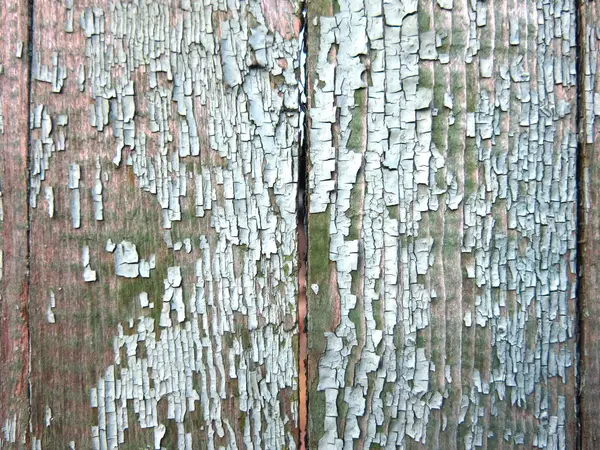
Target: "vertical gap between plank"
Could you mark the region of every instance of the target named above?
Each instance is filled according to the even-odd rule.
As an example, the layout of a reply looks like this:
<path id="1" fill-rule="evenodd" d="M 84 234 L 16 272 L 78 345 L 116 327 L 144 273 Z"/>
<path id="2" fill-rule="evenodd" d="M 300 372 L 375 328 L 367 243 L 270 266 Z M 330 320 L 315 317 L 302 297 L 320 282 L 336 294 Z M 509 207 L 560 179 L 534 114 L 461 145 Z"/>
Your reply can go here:
<path id="1" fill-rule="evenodd" d="M 27 223 L 26 236 L 26 293 L 27 321 L 26 325 L 27 329 L 27 380 L 28 384 L 27 388 L 28 404 L 28 427 L 25 434 L 27 448 L 31 447 L 32 417 L 32 393 L 31 370 L 32 365 L 31 342 L 30 296 L 31 274 L 31 209 L 30 205 L 31 185 L 30 181 L 31 177 L 31 120 L 32 66 L 34 47 L 34 0 L 27 0 L 28 27 L 27 38 L 27 56 L 28 60 L 27 67 L 27 92 L 26 96 L 28 116 L 27 119 L 27 142 L 26 165 L 26 172 L 24 175 L 26 178 L 26 219 Z"/>
<path id="2" fill-rule="evenodd" d="M 577 327 L 576 342 L 576 370 L 575 389 L 576 393 L 575 404 L 576 430 L 576 449 L 583 449 L 583 443 L 582 438 L 583 434 L 581 418 L 582 404 L 582 381 L 584 366 L 584 349 L 585 342 L 583 330 L 584 325 L 582 308 L 585 304 L 585 291 L 583 257 L 585 242 L 586 213 L 585 208 L 585 169 L 587 161 L 584 141 L 585 127 L 582 123 L 585 119 L 585 105 L 583 95 L 583 85 L 585 77 L 584 70 L 583 28 L 582 24 L 584 20 L 584 3 L 579 0 L 575 0 L 576 15 L 575 20 L 576 44 L 575 48 L 577 80 L 576 87 L 576 114 L 575 129 L 577 140 L 576 163 L 576 206 L 577 210 L 576 243 L 576 304 L 575 311 Z"/>
<path id="3" fill-rule="evenodd" d="M 307 363 L 308 359 L 307 308 L 307 298 L 306 294 L 307 274 L 306 268 L 308 249 L 307 235 L 306 231 L 307 219 L 305 202 L 306 198 L 307 163 L 308 143 L 307 137 L 308 129 L 308 123 L 306 91 L 307 76 L 306 69 L 306 0 L 302 0 L 299 11 L 301 24 L 301 30 L 299 36 L 298 58 L 300 63 L 299 86 L 299 111 L 300 115 L 299 132 L 299 147 L 297 201 L 297 221 L 298 265 L 298 327 L 299 333 L 298 356 L 299 378 L 298 388 L 299 410 L 299 450 L 306 450 L 308 419 Z"/>

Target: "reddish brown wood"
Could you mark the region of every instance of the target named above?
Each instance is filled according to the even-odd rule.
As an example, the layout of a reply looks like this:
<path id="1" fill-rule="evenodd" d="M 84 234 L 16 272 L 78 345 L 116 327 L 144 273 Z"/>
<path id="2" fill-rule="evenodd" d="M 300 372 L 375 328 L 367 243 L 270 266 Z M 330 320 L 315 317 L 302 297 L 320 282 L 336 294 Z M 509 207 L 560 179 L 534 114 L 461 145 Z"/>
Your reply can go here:
<path id="1" fill-rule="evenodd" d="M 29 93 L 29 58 L 28 54 L 30 15 L 29 2 L 25 0 L 14 0 L 0 4 L 0 62 L 4 68 L 0 78 L 0 93 L 4 130 L 0 135 L 0 164 L 3 219 L 1 223 L 2 257 L 0 316 L 0 427 L 10 428 L 8 443 L 5 435 L 0 434 L 0 448 L 27 448 L 27 427 L 29 420 L 29 345 L 28 236 L 28 213 L 27 200 Z"/>

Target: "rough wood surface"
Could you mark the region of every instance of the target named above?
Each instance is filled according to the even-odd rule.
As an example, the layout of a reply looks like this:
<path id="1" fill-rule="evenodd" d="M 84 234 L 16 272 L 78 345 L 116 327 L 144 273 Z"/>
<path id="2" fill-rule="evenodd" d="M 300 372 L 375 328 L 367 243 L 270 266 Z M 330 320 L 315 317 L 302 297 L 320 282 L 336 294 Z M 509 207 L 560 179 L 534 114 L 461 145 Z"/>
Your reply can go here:
<path id="1" fill-rule="evenodd" d="M 600 163 L 598 119 L 600 115 L 600 78 L 598 74 L 600 67 L 598 52 L 600 45 L 600 8 L 597 2 L 583 2 L 579 3 L 579 25 L 580 57 L 578 67 L 579 87 L 579 123 L 580 159 L 578 179 L 580 187 L 580 281 L 579 296 L 580 308 L 579 313 L 581 329 L 580 342 L 580 410 L 581 448 L 588 449 L 597 448 L 600 444 L 600 422 L 597 409 L 600 404 L 600 302 L 598 302 L 598 293 L 600 286 Z"/>
<path id="2" fill-rule="evenodd" d="M 0 274 L 0 418 L 0 449 L 7 442 L 15 442 L 23 449 L 26 443 L 29 418 L 29 355 L 28 260 L 28 218 L 27 197 L 28 141 L 29 81 L 28 35 L 30 11 L 28 1 L 3 2 L 0 6 L 0 118 L 0 225 L 1 229 Z"/>

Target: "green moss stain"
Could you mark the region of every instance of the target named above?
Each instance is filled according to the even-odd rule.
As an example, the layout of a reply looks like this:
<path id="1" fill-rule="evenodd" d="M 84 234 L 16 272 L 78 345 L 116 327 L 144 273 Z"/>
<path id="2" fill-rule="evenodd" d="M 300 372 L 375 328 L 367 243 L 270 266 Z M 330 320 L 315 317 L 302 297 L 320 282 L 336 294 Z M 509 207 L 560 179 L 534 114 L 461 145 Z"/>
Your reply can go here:
<path id="1" fill-rule="evenodd" d="M 309 387 L 308 398 L 310 411 L 309 418 L 309 428 L 311 432 L 309 439 L 310 448 L 317 448 L 319 439 L 323 434 L 323 430 L 325 414 L 325 394 L 316 390 L 318 384 L 317 373 L 318 360 L 325 350 L 324 332 L 331 328 L 331 314 L 332 308 L 329 287 L 330 264 L 329 255 L 329 236 L 330 210 L 328 207 L 325 213 L 310 214 L 308 218 L 308 244 L 307 288 L 309 333 L 308 337 L 309 355 Z M 315 295 L 310 287 L 316 283 L 319 287 L 319 292 Z"/>
<path id="2" fill-rule="evenodd" d="M 347 148 L 357 152 L 362 152 L 364 127 L 365 105 L 366 89 L 362 88 L 363 89 L 357 89 L 354 94 L 354 102 L 355 106 L 352 112 L 352 118 L 349 125 L 350 133 L 347 145 Z"/>

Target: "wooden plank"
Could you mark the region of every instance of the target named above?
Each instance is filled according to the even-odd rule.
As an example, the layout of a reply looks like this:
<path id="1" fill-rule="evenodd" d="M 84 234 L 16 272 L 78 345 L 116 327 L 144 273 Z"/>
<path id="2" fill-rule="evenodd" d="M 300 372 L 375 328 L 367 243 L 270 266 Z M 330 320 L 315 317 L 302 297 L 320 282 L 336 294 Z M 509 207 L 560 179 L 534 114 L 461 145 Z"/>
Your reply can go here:
<path id="1" fill-rule="evenodd" d="M 311 448 L 500 448 L 527 447 L 574 448 L 577 434 L 576 397 L 576 150 L 576 2 L 426 1 L 383 2 L 336 0 L 308 1 L 310 126 L 308 202 L 308 274 L 309 360 L 309 432 Z"/>
<path id="2" fill-rule="evenodd" d="M 297 78 L 299 17 L 295 2 L 81 1 L 36 0 L 33 39 L 31 222 L 31 437 L 33 448 L 240 448 L 252 441 L 256 448 L 294 448 L 298 446 L 297 266 L 296 209 L 299 121 Z"/>
<path id="3" fill-rule="evenodd" d="M 0 274 L 1 287 L 0 294 L 0 405 L 0 448 L 18 449 L 27 448 L 27 427 L 29 420 L 29 338 L 28 334 L 29 312 L 28 271 L 28 233 L 27 196 L 28 144 L 29 62 L 28 56 L 30 12 L 28 2 L 17 0 L 0 4 L 0 115 L 0 169 L 1 173 L 0 222 L 1 231 Z"/>
<path id="4" fill-rule="evenodd" d="M 578 181 L 580 181 L 580 246 L 580 286 L 579 290 L 580 308 L 580 348 L 581 362 L 579 402 L 581 439 L 580 448 L 585 449 L 597 448 L 600 437 L 597 407 L 600 401 L 600 336 L 599 332 L 600 318 L 600 306 L 597 300 L 597 294 L 600 284 L 598 263 L 600 231 L 600 216 L 599 203 L 600 175 L 598 142 L 600 138 L 597 125 L 597 117 L 600 113 L 600 81 L 597 75 L 599 67 L 598 54 L 599 39 L 600 11 L 598 4 L 593 2 L 578 2 L 579 16 L 578 33 L 581 44 L 579 48 L 580 56 L 578 70 L 579 79 L 580 161 Z"/>

